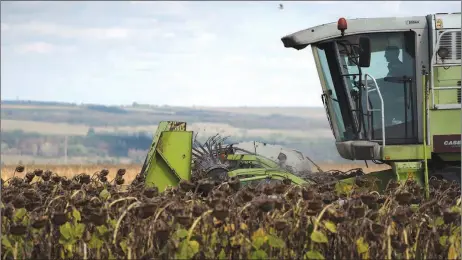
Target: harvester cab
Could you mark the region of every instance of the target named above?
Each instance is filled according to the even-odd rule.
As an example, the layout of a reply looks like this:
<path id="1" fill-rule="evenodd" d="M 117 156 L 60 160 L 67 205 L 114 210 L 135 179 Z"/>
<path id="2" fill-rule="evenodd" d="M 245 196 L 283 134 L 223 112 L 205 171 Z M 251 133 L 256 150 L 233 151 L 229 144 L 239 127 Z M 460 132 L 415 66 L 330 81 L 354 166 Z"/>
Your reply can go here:
<path id="1" fill-rule="evenodd" d="M 309 28 L 286 36 L 281 39 L 285 47 L 301 50 L 310 45 L 312 50 L 323 93 L 321 97 L 336 143 L 337 151 L 343 158 L 351 160 L 371 160 L 377 163 L 385 163 L 391 166 L 392 170 L 375 174 L 383 181 L 391 179 L 402 180 L 413 178 L 422 184 L 428 184 L 428 177 L 432 176 L 460 182 L 461 145 L 461 13 L 453 13 L 399 18 L 373 18 L 348 20 L 341 18 L 336 22 Z"/>

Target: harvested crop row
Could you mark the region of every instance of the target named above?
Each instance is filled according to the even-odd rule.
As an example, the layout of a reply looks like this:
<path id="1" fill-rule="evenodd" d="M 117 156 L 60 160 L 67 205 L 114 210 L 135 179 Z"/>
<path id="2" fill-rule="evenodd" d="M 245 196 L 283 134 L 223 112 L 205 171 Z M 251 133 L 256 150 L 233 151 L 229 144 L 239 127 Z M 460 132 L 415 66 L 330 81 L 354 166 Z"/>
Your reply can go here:
<path id="1" fill-rule="evenodd" d="M 154 188 L 144 188 L 141 180 L 137 180 L 127 188 L 123 187 L 125 170 L 120 169 L 113 180 L 108 180 L 109 171 L 105 170 L 93 175 L 80 174 L 69 180 L 50 171 L 37 170 L 25 174 L 24 178 L 15 177 L 2 183 L 2 259 L 55 259 L 59 258 L 88 259 L 213 259 L 220 258 L 247 259 L 252 258 L 305 259 L 395 259 L 399 258 L 460 259 L 461 229 L 460 186 L 443 181 L 431 180 L 431 200 L 424 199 L 423 191 L 413 181 L 401 186 L 391 182 L 385 194 L 380 195 L 364 182 L 358 181 L 353 189 L 342 189 L 334 185 L 295 186 L 284 183 L 261 183 L 257 185 L 243 186 L 235 179 L 219 184 L 206 180 L 191 182 L 181 182 L 179 186 L 160 193 Z M 24 168 L 19 167 L 17 172 L 24 172 Z"/>

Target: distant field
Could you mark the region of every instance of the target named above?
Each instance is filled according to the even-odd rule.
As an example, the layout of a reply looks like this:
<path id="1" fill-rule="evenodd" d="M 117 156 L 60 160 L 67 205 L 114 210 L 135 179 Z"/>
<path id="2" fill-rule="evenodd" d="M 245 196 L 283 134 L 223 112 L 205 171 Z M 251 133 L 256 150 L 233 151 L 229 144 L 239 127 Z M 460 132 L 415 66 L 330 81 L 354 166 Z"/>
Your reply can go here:
<path id="1" fill-rule="evenodd" d="M 175 114 L 175 112 L 173 111 L 165 111 L 165 109 L 156 109 L 155 107 L 153 108 L 135 107 L 124 107 L 125 110 L 133 112 L 153 112 L 167 114 Z"/>
<path id="2" fill-rule="evenodd" d="M 211 111 L 228 112 L 233 113 L 246 114 L 250 114 L 264 116 L 268 116 L 273 114 L 277 114 L 286 116 L 290 116 L 306 118 L 326 118 L 324 108 L 320 107 L 195 107 L 191 109 L 201 109 Z"/>
<path id="3" fill-rule="evenodd" d="M 96 165 L 104 161 L 109 158 L 95 156 L 79 157 L 69 157 L 66 164 L 64 156 L 46 158 L 48 157 L 35 157 L 31 155 L 19 155 L 1 154 L 1 159 L 3 164 L 7 166 L 15 165 L 21 163 L 29 165 L 52 165 L 56 166 L 59 165 L 63 166 L 68 165 Z M 130 164 L 132 161 L 128 158 L 122 157 L 124 158 L 118 158 L 117 164 Z"/>
<path id="4" fill-rule="evenodd" d="M 35 121 L 18 120 L 14 120 L 2 119 L 0 122 L 2 131 L 8 131 L 21 130 L 25 132 L 33 132 L 42 134 L 55 135 L 86 135 L 88 131 L 89 127 L 84 125 L 71 124 L 61 123 L 50 123 Z"/>
<path id="5" fill-rule="evenodd" d="M 52 171 L 61 176 L 71 177 L 76 174 L 84 173 L 91 174 L 106 168 L 110 171 L 109 180 L 111 180 L 115 175 L 118 169 L 122 168 L 126 169 L 125 179 L 129 182 L 133 180 L 140 171 L 142 166 L 137 164 L 132 164 L 130 165 L 26 165 L 26 170 L 22 173 L 16 173 L 16 176 L 24 176 L 25 172 L 32 171 L 35 169 L 47 169 Z M 338 170 L 345 171 L 356 168 L 363 168 L 364 172 L 368 172 L 386 169 L 390 167 L 386 166 L 380 165 L 371 165 L 367 169 L 364 164 L 321 164 L 319 165 L 324 171 L 331 170 Z M 3 179 L 5 180 L 12 177 L 16 166 L 10 165 L 12 166 L 5 166 L 1 167 L 1 174 Z"/>
<path id="6" fill-rule="evenodd" d="M 55 123 L 41 122 L 37 121 L 21 120 L 13 120 L 1 119 L 1 130 L 6 131 L 21 130 L 25 132 L 33 132 L 42 134 L 55 135 L 71 135 L 82 136 L 87 134 L 90 126 L 79 124 Z M 129 132 L 146 131 L 154 131 L 156 128 L 155 124 L 154 126 L 141 126 L 119 127 L 94 127 L 96 132 L 106 132 L 125 131 Z"/>
<path id="7" fill-rule="evenodd" d="M 320 107 L 209 107 L 205 106 L 183 107 L 139 107 L 125 106 L 121 108 L 131 111 L 160 111 L 168 113 L 166 110 L 171 109 L 173 110 L 180 109 L 203 110 L 212 111 L 258 115 L 266 116 L 276 114 L 287 116 L 291 116 L 309 118 L 307 117 L 314 118 L 325 117 L 325 113 L 324 108 Z M 73 109 L 73 110 L 86 108 L 83 106 L 49 105 L 7 104 L 2 104 L 1 108 L 20 109 L 55 109 L 59 110 L 66 109 L 66 110 Z M 174 113 L 172 110 L 170 113 Z"/>
<path id="8" fill-rule="evenodd" d="M 307 138 L 311 137 L 328 138 L 332 137 L 331 129 L 316 129 L 312 131 L 287 130 L 279 129 L 249 129 L 237 128 L 227 124 L 213 123 L 193 123 L 188 125 L 190 130 L 206 135 L 212 135 L 219 133 L 225 136 L 231 136 L 238 137 L 242 136 L 251 137 L 267 137 L 273 135 L 280 135 L 281 138 L 286 137 Z M 90 127 L 85 125 L 58 123 L 51 123 L 34 121 L 20 120 L 13 120 L 3 119 L 1 121 L 1 127 L 2 131 L 6 131 L 21 130 L 25 132 L 32 132 L 51 135 L 74 135 L 79 136 L 86 135 Z M 96 132 L 126 132 L 133 133 L 142 131 L 153 132 L 157 129 L 157 125 L 146 125 L 142 126 L 108 127 L 94 127 Z"/>
<path id="9" fill-rule="evenodd" d="M 61 106 L 41 105 L 34 105 L 20 104 L 22 105 L 16 104 L 1 104 L 1 108 L 4 109 L 9 109 L 7 108 L 16 109 L 35 109 L 33 110 L 40 109 L 49 109 L 64 110 L 62 109 L 69 110 L 74 110 L 81 109 L 80 107 L 74 106 L 67 106 L 63 105 Z"/>
<path id="10" fill-rule="evenodd" d="M 87 105 L 42 104 L 29 103 L 1 103 L 2 114 L 1 127 L 3 131 L 19 130 L 51 135 L 86 135 L 91 125 L 98 132 L 155 132 L 157 122 L 171 120 L 189 122 L 190 129 L 195 131 L 219 133 L 231 136 L 253 136 L 264 137 L 270 135 L 281 135 L 291 137 L 332 137 L 323 107 L 315 107 L 180 107 L 158 106 L 124 106 L 110 107 L 102 105 Z"/>

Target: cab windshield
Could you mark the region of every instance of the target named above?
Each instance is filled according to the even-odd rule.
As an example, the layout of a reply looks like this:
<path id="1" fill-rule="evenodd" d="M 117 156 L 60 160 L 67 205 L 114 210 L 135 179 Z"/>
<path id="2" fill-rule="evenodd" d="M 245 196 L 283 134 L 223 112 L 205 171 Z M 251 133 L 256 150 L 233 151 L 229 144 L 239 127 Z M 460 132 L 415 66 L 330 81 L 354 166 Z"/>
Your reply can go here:
<path id="1" fill-rule="evenodd" d="M 389 32 L 385 33 L 374 33 L 348 36 L 320 43 L 313 46 L 313 50 L 319 58 L 318 62 L 323 79 L 323 86 L 327 89 L 326 100 L 327 109 L 334 115 L 331 119 L 337 141 L 364 140 L 383 142 L 382 133 L 385 129 L 385 138 L 387 144 L 417 143 L 416 111 L 415 38 L 414 32 Z M 357 66 L 359 47 L 359 39 L 362 35 L 370 38 L 371 52 L 370 66 L 362 69 Z M 382 101 L 384 108 L 382 121 Z M 365 79 L 367 73 L 367 86 Z"/>

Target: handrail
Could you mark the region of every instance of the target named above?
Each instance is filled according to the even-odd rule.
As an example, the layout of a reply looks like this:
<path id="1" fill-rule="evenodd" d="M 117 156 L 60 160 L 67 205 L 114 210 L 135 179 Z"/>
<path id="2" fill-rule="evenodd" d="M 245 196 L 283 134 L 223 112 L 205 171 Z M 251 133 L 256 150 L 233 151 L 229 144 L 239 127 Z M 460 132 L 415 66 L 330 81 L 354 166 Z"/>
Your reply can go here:
<path id="1" fill-rule="evenodd" d="M 431 60 L 431 66 L 434 67 L 435 65 L 438 66 L 436 63 L 436 57 L 439 47 L 442 36 L 446 34 L 456 32 L 460 32 L 460 29 L 450 29 L 446 30 L 437 36 L 437 39 L 435 47 L 433 50 L 433 52 Z M 432 94 L 432 106 L 434 109 L 435 105 L 434 80 L 434 70 L 432 69 L 430 74 L 431 84 L 430 86 Z M 456 64 L 459 66 L 460 66 L 460 64 Z"/>
<path id="2" fill-rule="evenodd" d="M 364 77 L 365 81 L 366 95 L 366 101 L 370 100 L 369 99 L 368 90 L 368 77 L 371 78 L 375 85 L 381 104 L 381 110 L 380 108 L 381 113 L 382 133 L 382 145 L 384 148 L 386 144 L 384 143 L 386 142 L 385 135 L 385 123 L 384 108 L 384 104 L 382 95 L 379 87 L 377 83 L 375 78 L 369 74 L 365 74 Z M 372 109 L 372 111 L 369 106 L 369 102 L 366 102 L 366 107 L 368 112 L 378 111 L 376 109 Z"/>
<path id="3" fill-rule="evenodd" d="M 433 67 L 441 67 L 456 66 L 461 66 L 461 64 L 449 63 L 451 64 L 446 64 L 442 63 L 444 64 L 434 64 Z"/>
<path id="4" fill-rule="evenodd" d="M 433 107 L 437 110 L 446 110 L 461 109 L 461 104 L 459 103 L 455 103 L 453 104 L 435 104 L 435 107 Z"/>
<path id="5" fill-rule="evenodd" d="M 439 90 L 437 91 L 442 90 L 450 90 L 457 89 L 461 89 L 461 86 L 450 86 L 448 87 L 442 87 L 434 88 L 434 90 Z"/>
<path id="6" fill-rule="evenodd" d="M 427 199 L 429 196 L 429 188 L 428 173 L 428 169 L 427 148 L 427 130 L 428 132 L 427 124 L 427 120 L 426 112 L 428 113 L 427 109 L 428 93 L 428 73 L 424 73 L 422 77 L 423 81 L 423 104 L 422 108 L 423 112 L 423 139 L 424 167 L 424 174 L 425 192 Z"/>

